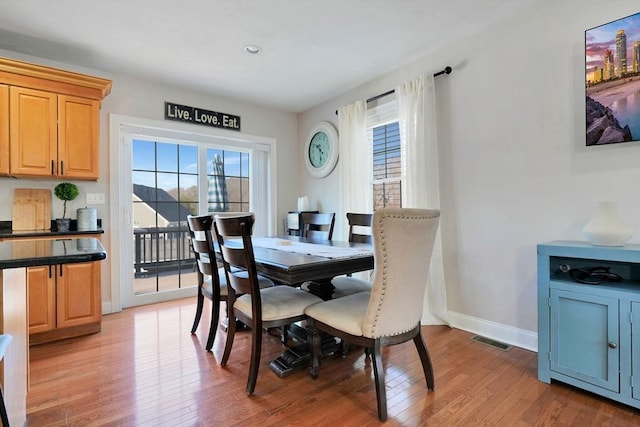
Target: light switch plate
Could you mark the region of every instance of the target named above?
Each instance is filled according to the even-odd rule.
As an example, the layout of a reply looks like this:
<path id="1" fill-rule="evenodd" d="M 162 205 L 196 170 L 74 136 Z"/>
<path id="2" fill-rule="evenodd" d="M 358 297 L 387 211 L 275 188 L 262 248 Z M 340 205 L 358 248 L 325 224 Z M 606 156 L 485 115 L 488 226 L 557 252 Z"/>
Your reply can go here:
<path id="1" fill-rule="evenodd" d="M 87 193 L 86 196 L 86 203 L 87 205 L 92 204 L 104 204 L 105 202 L 105 195 L 102 193 Z"/>

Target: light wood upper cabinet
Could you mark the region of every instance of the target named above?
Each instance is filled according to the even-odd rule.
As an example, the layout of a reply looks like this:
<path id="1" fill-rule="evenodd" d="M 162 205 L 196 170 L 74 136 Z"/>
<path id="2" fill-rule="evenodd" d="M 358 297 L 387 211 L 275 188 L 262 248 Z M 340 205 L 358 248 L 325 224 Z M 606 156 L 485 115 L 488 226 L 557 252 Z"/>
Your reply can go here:
<path id="1" fill-rule="evenodd" d="M 17 176 L 62 177 L 72 179 L 99 179 L 99 102 L 94 100 L 17 87 L 10 87 L 10 150 L 11 156 L 10 173 Z"/>
<path id="2" fill-rule="evenodd" d="M 99 179 L 99 102 L 94 100 L 63 95 L 58 95 L 58 158 L 59 164 L 58 175 L 66 178 L 89 179 Z"/>
<path id="3" fill-rule="evenodd" d="M 0 175 L 9 175 L 9 86 L 0 84 Z"/>
<path id="4" fill-rule="evenodd" d="M 97 180 L 99 175 L 100 102 L 111 90 L 111 81 L 104 79 L 36 65 L 0 57 L 0 126 L 0 175 L 10 175 L 20 177 L 45 177 Z"/>
<path id="5" fill-rule="evenodd" d="M 53 93 L 18 87 L 10 87 L 10 155 L 11 159 L 10 170 L 11 175 L 48 177 L 57 175 L 57 95 Z"/>

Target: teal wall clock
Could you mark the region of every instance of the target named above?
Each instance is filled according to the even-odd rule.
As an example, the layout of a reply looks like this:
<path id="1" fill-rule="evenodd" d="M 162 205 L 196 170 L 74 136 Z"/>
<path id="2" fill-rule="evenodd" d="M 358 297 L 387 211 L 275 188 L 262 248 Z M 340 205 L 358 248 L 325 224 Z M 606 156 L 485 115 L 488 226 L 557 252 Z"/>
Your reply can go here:
<path id="1" fill-rule="evenodd" d="M 334 127 L 328 122 L 321 122 L 312 128 L 306 140 L 304 153 L 305 155 L 305 164 L 309 172 L 313 177 L 320 178 L 325 177 L 331 173 L 335 167 L 338 160 L 338 134 Z"/>

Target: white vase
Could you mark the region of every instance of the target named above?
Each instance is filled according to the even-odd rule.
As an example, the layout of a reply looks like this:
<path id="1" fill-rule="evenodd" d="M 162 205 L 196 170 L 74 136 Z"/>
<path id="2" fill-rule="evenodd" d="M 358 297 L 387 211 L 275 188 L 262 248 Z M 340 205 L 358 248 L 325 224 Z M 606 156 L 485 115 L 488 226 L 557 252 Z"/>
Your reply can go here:
<path id="1" fill-rule="evenodd" d="M 596 211 L 592 219 L 586 224 L 582 230 L 583 234 L 590 243 L 601 246 L 622 246 L 630 239 L 634 232 L 632 228 L 621 219 L 616 202 L 600 202 L 597 206 Z"/>
<path id="2" fill-rule="evenodd" d="M 298 205 L 297 207 L 298 211 L 302 212 L 304 211 L 308 211 L 309 207 L 308 197 L 306 196 L 302 196 L 298 198 Z"/>

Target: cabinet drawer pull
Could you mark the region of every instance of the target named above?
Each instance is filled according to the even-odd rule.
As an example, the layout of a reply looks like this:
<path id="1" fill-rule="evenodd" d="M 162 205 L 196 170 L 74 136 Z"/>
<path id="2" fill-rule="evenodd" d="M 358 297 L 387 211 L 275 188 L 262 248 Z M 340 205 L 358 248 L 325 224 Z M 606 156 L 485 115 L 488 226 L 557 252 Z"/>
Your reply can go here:
<path id="1" fill-rule="evenodd" d="M 613 349 L 617 348 L 617 344 L 613 342 L 610 342 L 608 345 L 609 347 Z"/>
<path id="2" fill-rule="evenodd" d="M 51 160 L 51 175 L 54 175 L 54 160 Z"/>
<path id="3" fill-rule="evenodd" d="M 64 163 L 62 160 L 60 163 L 60 175 L 64 175 Z"/>

